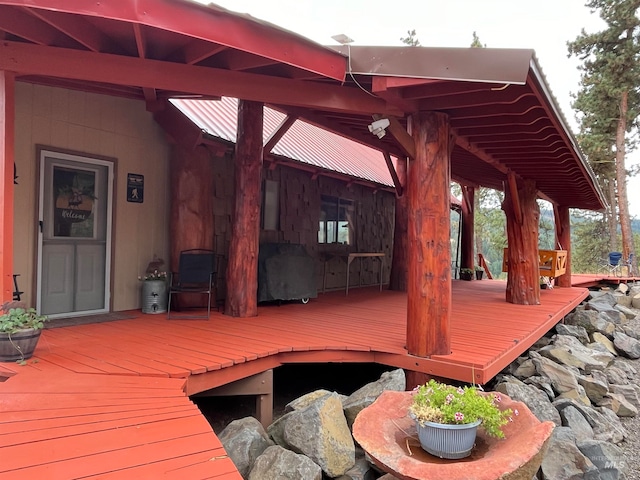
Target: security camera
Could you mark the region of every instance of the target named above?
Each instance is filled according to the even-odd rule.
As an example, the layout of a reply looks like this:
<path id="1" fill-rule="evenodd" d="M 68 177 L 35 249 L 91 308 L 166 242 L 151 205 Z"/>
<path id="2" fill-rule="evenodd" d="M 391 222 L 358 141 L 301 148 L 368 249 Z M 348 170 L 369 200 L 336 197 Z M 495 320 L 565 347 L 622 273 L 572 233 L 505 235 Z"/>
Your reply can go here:
<path id="1" fill-rule="evenodd" d="M 377 120 L 368 126 L 369 131 L 380 138 L 380 139 L 384 137 L 386 133 L 385 130 L 390 124 L 389 120 L 385 118 Z"/>

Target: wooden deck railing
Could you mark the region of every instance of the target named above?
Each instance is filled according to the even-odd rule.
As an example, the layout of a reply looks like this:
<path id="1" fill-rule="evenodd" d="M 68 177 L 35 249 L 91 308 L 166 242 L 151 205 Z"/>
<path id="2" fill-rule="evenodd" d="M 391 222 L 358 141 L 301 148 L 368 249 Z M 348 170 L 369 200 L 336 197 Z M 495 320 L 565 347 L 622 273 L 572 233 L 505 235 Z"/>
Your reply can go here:
<path id="1" fill-rule="evenodd" d="M 542 276 L 553 278 L 557 277 L 566 273 L 567 250 L 539 250 L 539 275 Z M 508 272 L 508 250 L 506 247 L 504 250 L 502 272 Z"/>

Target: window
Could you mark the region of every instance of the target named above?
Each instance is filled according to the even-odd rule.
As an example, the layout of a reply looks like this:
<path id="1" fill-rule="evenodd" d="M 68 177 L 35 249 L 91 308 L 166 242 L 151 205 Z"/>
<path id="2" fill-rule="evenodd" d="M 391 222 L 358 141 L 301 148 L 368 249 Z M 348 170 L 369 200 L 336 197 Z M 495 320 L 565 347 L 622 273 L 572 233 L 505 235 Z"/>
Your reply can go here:
<path id="1" fill-rule="evenodd" d="M 279 230 L 279 182 L 272 180 L 265 180 L 263 186 L 262 218 L 262 228 L 265 230 Z"/>
<path id="2" fill-rule="evenodd" d="M 354 212 L 354 201 L 337 197 L 321 195 L 321 208 L 318 235 L 318 243 L 324 244 L 339 243 L 349 245 L 353 244 Z"/>

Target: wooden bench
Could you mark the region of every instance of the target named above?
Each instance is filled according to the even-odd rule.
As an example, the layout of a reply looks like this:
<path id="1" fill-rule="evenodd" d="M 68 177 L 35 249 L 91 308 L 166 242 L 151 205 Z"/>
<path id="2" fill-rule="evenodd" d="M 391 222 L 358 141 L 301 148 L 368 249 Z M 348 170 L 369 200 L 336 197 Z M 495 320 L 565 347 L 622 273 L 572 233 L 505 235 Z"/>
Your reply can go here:
<path id="1" fill-rule="evenodd" d="M 539 275 L 544 277 L 555 278 L 566 273 L 567 250 L 539 250 Z M 504 272 L 508 272 L 508 249 L 504 248 L 502 271 Z"/>

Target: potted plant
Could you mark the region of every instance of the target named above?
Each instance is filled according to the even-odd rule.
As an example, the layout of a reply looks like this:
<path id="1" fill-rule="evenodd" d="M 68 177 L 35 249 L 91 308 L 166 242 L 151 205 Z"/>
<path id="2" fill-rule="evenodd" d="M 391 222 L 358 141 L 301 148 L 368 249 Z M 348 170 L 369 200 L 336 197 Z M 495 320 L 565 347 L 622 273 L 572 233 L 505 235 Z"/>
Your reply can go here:
<path id="1" fill-rule="evenodd" d="M 485 271 L 483 267 L 479 266 L 475 266 L 475 275 L 477 280 L 482 280 L 483 276 Z"/>
<path id="2" fill-rule="evenodd" d="M 35 349 L 45 322 L 48 320 L 46 316 L 38 314 L 34 308 L 27 308 L 23 302 L 5 302 L 0 307 L 0 356 L 0 361 L 4 362 L 15 361 L 23 362 L 32 356 Z"/>
<path id="3" fill-rule="evenodd" d="M 474 270 L 473 270 L 469 268 L 460 268 L 460 278 L 463 280 L 471 281 L 473 278 Z"/>
<path id="4" fill-rule="evenodd" d="M 154 314 L 159 313 L 163 313 L 167 311 L 168 292 L 167 287 L 167 273 L 163 268 L 165 262 L 154 254 L 153 260 L 148 265 L 144 274 L 137 278 L 143 282 L 142 293 L 142 312 Z"/>
<path id="5" fill-rule="evenodd" d="M 409 414 L 415 420 L 421 445 L 425 451 L 441 458 L 457 459 L 469 456 L 474 445 L 478 425 L 485 431 L 487 435 L 503 438 L 502 426 L 508 422 L 512 414 L 510 409 L 501 410 L 499 406 L 501 399 L 500 394 L 482 392 L 479 387 L 472 386 L 458 387 L 430 380 L 429 382 L 414 389 Z"/>

